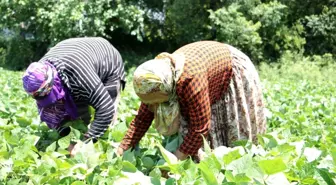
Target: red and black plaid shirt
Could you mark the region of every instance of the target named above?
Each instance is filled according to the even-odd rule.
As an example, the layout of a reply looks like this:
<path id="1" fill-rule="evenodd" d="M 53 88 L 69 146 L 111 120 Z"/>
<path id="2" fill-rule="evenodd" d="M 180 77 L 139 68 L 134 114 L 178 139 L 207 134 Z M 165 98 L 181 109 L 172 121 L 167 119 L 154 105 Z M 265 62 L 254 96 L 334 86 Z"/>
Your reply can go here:
<path id="1" fill-rule="evenodd" d="M 193 155 L 197 154 L 198 149 L 204 144 L 201 135 L 206 136 L 210 127 L 211 109 L 211 105 L 221 98 L 226 91 L 232 76 L 231 55 L 227 47 L 221 43 L 213 41 L 201 41 L 185 45 L 173 53 L 183 53 L 186 59 L 183 73 L 177 84 L 176 90 L 181 109 L 181 115 L 185 118 L 188 123 L 188 133 L 184 138 L 183 142 L 178 149 L 185 154 Z M 132 122 L 120 146 L 125 150 L 136 145 L 147 131 L 151 124 L 154 118 L 154 114 L 148 109 L 147 105 L 142 103 L 139 109 L 138 114 Z"/>

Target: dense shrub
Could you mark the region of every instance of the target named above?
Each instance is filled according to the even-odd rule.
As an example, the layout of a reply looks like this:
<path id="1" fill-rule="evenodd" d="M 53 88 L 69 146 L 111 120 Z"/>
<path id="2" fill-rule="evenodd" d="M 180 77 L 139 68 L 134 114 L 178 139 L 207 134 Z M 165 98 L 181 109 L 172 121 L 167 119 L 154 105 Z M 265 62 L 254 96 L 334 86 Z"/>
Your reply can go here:
<path id="1" fill-rule="evenodd" d="M 185 44 L 200 40 L 216 40 L 236 46 L 248 54 L 255 62 L 268 60 L 275 61 L 286 51 L 299 52 L 312 55 L 316 54 L 335 53 L 336 35 L 335 0 L 322 0 L 317 2 L 313 0 L 269 0 L 265 1 L 257 0 L 230 0 L 226 1 L 206 0 L 172 0 L 168 1 L 146 0 L 94 0 L 83 1 L 74 0 L 44 1 L 40 0 L 22 0 L 18 1 L 0 1 L 0 37 L 7 37 L 4 30 L 11 34 L 12 39 L 0 39 L 0 47 L 6 50 L 6 61 L 1 63 L 15 69 L 21 69 L 26 67 L 28 63 L 41 57 L 48 48 L 60 41 L 71 37 L 100 36 L 107 38 L 118 48 L 127 48 L 136 53 L 156 53 L 162 51 L 170 52 Z"/>

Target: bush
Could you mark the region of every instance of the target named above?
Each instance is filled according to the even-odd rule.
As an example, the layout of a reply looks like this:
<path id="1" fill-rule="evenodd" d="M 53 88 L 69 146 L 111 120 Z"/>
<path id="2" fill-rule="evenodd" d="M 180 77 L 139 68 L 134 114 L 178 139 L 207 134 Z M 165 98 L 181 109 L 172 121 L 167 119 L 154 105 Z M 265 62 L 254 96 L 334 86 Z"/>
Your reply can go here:
<path id="1" fill-rule="evenodd" d="M 6 52 L 3 58 L 4 60 L 2 63 L 6 68 L 14 70 L 22 70 L 32 62 L 34 57 L 34 51 L 32 47 L 31 42 L 24 39 L 20 37 L 15 37 L 6 42 L 7 46 Z"/>
<path id="2" fill-rule="evenodd" d="M 258 31 L 261 37 L 263 42 L 262 47 L 264 57 L 270 59 L 276 59 L 280 57 L 283 51 L 289 50 L 298 52 L 302 51 L 305 40 L 302 36 L 304 31 L 304 27 L 298 23 L 294 23 L 290 26 L 287 25 L 288 19 L 287 21 L 288 13 L 288 7 L 276 1 L 268 3 L 262 3 L 255 7 L 250 11 L 253 22 L 261 22 L 261 27 Z"/>
<path id="3" fill-rule="evenodd" d="M 307 43 L 306 47 L 307 53 L 312 54 L 316 53 L 317 54 L 322 54 L 328 52 L 332 53 L 336 53 L 336 8 L 334 7 L 329 8 L 325 7 L 324 11 L 319 15 L 315 15 L 307 16 L 305 17 L 307 37 Z"/>
<path id="4" fill-rule="evenodd" d="M 262 40 L 258 32 L 261 25 L 259 22 L 255 23 L 246 19 L 241 12 L 238 11 L 239 7 L 237 4 L 231 4 L 228 8 L 224 7 L 215 11 L 209 10 L 210 14 L 209 18 L 211 22 L 217 30 L 217 40 L 234 46 L 240 49 L 252 58 L 253 61 L 257 61 L 262 58 L 262 51 L 260 47 L 262 43 Z"/>

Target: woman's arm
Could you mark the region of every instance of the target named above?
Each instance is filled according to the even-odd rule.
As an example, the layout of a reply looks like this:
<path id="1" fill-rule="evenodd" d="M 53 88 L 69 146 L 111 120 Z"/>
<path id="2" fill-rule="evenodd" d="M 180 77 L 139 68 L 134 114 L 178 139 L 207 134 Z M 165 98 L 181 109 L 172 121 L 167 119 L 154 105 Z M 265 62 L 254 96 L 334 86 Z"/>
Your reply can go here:
<path id="1" fill-rule="evenodd" d="M 183 109 L 187 110 L 188 119 L 188 131 L 187 135 L 183 138 L 183 142 L 180 146 L 178 150 L 184 154 L 189 155 L 196 155 L 199 149 L 202 147 L 203 143 L 202 135 L 207 136 L 210 125 L 211 111 L 210 101 L 208 91 L 208 85 L 207 78 L 202 75 L 195 76 L 189 81 L 186 84 L 183 88 L 178 88 L 178 93 L 187 106 Z"/>
<path id="2" fill-rule="evenodd" d="M 122 141 L 119 147 L 120 148 L 124 151 L 129 149 L 130 147 L 134 147 L 141 139 L 147 131 L 149 128 L 154 118 L 154 113 L 149 110 L 148 106 L 142 103 L 141 104 L 138 113 L 131 123 L 129 128 Z"/>

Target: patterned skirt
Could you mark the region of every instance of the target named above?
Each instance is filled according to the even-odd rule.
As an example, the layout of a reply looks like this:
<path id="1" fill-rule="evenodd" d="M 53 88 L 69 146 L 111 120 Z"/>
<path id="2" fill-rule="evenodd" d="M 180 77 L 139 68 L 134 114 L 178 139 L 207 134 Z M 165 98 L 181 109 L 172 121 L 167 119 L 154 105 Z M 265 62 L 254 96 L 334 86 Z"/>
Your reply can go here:
<path id="1" fill-rule="evenodd" d="M 264 112 L 263 95 L 260 81 L 258 73 L 250 59 L 242 52 L 231 46 L 227 45 L 231 51 L 233 59 L 232 64 L 233 76 L 227 91 L 220 100 L 211 106 L 211 127 L 207 138 L 211 148 L 215 148 L 219 146 L 233 146 L 233 142 L 240 140 L 244 140 L 257 141 L 257 134 L 264 133 L 266 129 L 266 118 Z M 182 117 L 180 128 L 180 133 L 182 133 L 182 138 L 187 132 L 187 124 Z"/>

